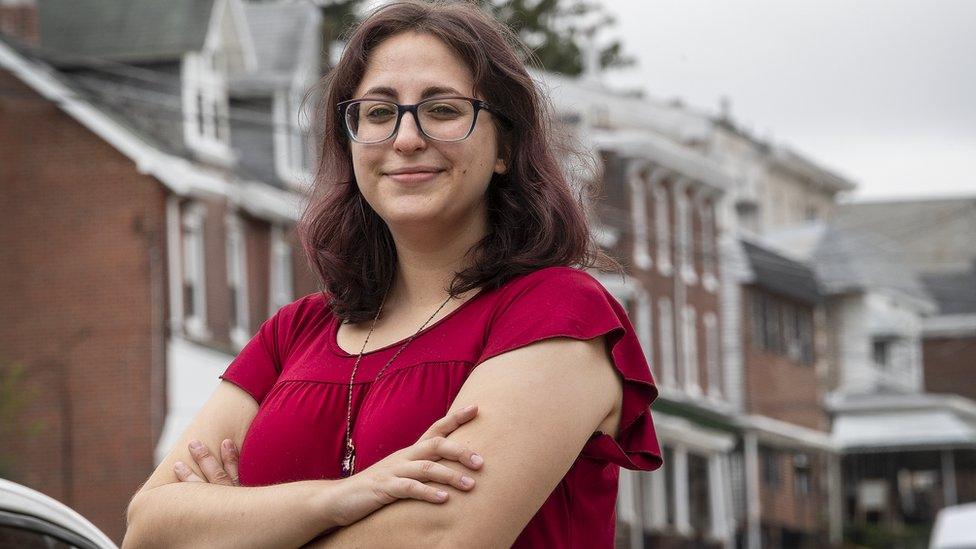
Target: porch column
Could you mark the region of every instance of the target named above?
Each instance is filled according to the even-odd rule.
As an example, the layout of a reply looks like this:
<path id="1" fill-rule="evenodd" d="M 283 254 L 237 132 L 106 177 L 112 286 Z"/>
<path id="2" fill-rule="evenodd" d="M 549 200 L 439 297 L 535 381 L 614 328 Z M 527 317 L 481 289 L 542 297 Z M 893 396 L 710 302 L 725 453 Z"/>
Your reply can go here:
<path id="1" fill-rule="evenodd" d="M 729 546 L 727 515 L 725 505 L 726 484 L 729 479 L 723 473 L 722 461 L 725 457 L 723 453 L 715 452 L 708 456 L 708 470 L 709 504 L 711 520 L 710 528 L 712 536 L 722 540 L 725 545 Z"/>
<path id="2" fill-rule="evenodd" d="M 678 444 L 674 448 L 673 466 L 675 502 L 675 526 L 677 531 L 684 535 L 690 535 L 692 531 L 690 523 L 689 494 L 687 453 L 687 449 L 684 445 Z"/>
<path id="3" fill-rule="evenodd" d="M 943 490 L 945 505 L 948 506 L 957 504 L 957 493 L 955 467 L 953 451 L 952 448 L 941 450 L 941 462 Z"/>
<path id="4" fill-rule="evenodd" d="M 746 493 L 746 518 L 747 522 L 746 539 L 746 548 L 751 549 L 761 549 L 761 520 L 759 460 L 758 451 L 758 440 L 755 432 L 746 432 L 744 436 L 744 446 Z"/>

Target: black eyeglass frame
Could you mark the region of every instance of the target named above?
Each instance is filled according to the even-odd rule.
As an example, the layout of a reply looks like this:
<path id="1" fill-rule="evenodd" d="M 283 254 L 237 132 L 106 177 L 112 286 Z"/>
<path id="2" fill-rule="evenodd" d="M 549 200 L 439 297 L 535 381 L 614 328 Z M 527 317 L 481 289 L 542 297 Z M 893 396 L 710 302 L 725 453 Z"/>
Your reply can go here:
<path id="1" fill-rule="evenodd" d="M 510 127 L 512 123 L 508 117 L 495 107 L 482 100 L 464 96 L 442 96 L 425 99 L 415 104 L 400 104 L 387 99 L 360 98 L 345 100 L 337 103 L 338 114 L 346 134 L 354 142 L 364 144 L 376 144 L 385 142 L 397 135 L 404 114 L 410 112 L 413 116 L 417 127 L 426 138 L 441 142 L 457 142 L 468 138 L 475 128 L 480 110 L 486 110 L 499 118 L 505 125 Z M 431 136 L 424 130 L 418 115 L 418 107 L 426 103 L 446 99 L 462 99 L 470 102 L 474 110 L 471 126 L 466 134 L 458 139 L 449 140 L 439 139 Z M 387 137 L 378 141 L 361 141 L 355 138 L 346 120 L 346 113 L 349 105 L 363 101 L 375 101 L 396 105 L 397 113 L 396 121 L 391 134 Z"/>

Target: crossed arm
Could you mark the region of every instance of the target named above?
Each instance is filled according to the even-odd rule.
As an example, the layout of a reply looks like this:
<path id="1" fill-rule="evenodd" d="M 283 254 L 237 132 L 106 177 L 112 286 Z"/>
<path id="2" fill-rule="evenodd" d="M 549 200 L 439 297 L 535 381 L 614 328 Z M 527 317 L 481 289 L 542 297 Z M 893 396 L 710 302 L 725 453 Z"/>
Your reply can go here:
<path id="1" fill-rule="evenodd" d="M 466 381 L 452 405 L 452 411 L 474 403 L 479 405 L 478 416 L 447 437 L 483 455 L 486 464 L 477 471 L 467 471 L 477 482 L 469 493 L 433 483 L 427 483 L 450 492 L 450 500 L 440 505 L 402 498 L 318 541 L 308 547 L 510 546 L 571 466 L 594 430 L 616 434 L 623 383 L 612 367 L 603 336 L 586 341 L 564 338 L 547 339 L 494 357 L 479 365 Z M 153 498 L 155 518 L 170 516 L 165 526 L 182 528 L 185 543 L 207 541 L 213 545 L 296 546 L 314 538 L 321 531 L 314 529 L 333 503 L 320 495 L 341 493 L 335 490 L 322 490 L 324 484 L 344 481 L 310 481 L 258 488 L 241 488 L 198 483 L 179 483 L 171 471 L 176 458 L 170 453 L 147 483 L 154 490 L 167 491 L 167 497 Z M 248 420 L 232 438 L 238 446 L 257 407 L 242 410 Z M 222 435 L 205 440 L 211 448 L 218 448 Z M 142 532 L 141 541 L 154 539 L 150 532 Z M 198 529 L 209 532 L 201 537 L 193 533 Z M 229 432 L 226 425 L 209 428 Z M 187 439 L 176 446 L 186 449 Z M 213 521 L 224 523 L 216 530 Z"/>

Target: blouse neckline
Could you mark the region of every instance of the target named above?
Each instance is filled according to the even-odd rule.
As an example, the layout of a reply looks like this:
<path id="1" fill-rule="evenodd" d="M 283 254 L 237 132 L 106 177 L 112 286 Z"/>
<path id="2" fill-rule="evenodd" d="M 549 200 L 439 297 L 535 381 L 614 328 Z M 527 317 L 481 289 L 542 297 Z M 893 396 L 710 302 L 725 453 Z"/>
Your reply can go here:
<path id="1" fill-rule="evenodd" d="M 415 339 L 420 337 L 447 321 L 464 308 L 470 303 L 482 296 L 486 292 L 485 288 L 480 288 L 478 292 L 455 309 L 449 312 L 446 316 L 427 326 L 424 329 L 417 333 Z M 328 343 L 334 353 L 340 356 L 348 358 L 354 358 L 358 356 L 358 353 L 354 354 L 349 353 L 340 347 L 338 343 L 338 334 L 342 321 L 337 316 L 333 316 L 334 326 L 330 327 Z M 398 341 L 389 344 L 383 347 L 364 352 L 363 357 L 389 350 L 393 348 L 397 348 L 407 341 L 411 337 L 409 336 Z"/>

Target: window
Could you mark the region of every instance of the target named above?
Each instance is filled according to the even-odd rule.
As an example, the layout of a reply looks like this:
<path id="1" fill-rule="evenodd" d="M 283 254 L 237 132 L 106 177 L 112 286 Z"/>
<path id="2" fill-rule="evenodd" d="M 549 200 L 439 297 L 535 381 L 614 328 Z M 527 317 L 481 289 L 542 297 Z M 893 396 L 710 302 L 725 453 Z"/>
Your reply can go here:
<path id="1" fill-rule="evenodd" d="M 652 265 L 649 247 L 647 212 L 647 206 L 646 183 L 639 169 L 632 165 L 627 177 L 631 192 L 631 204 L 632 224 L 634 228 L 633 251 L 634 266 L 641 269 L 648 269 Z"/>
<path id="2" fill-rule="evenodd" d="M 303 95 L 300 90 L 294 90 L 280 91 L 275 94 L 273 118 L 274 122 L 275 158 L 276 167 L 279 177 L 298 186 L 308 183 L 312 172 L 314 155 L 309 134 L 309 117 L 307 111 L 302 110 Z"/>
<path id="3" fill-rule="evenodd" d="M 293 290 L 292 249 L 285 237 L 285 231 L 281 226 L 273 225 L 271 231 L 271 243 L 270 290 L 270 310 L 274 312 L 294 299 Z"/>
<path id="4" fill-rule="evenodd" d="M 774 299 L 768 298 L 764 300 L 764 312 L 763 310 L 765 331 L 764 348 L 768 351 L 775 353 L 781 353 L 782 349 L 781 334 L 781 317 L 779 304 Z"/>
<path id="5" fill-rule="evenodd" d="M 199 203 L 190 203 L 184 207 L 181 220 L 183 263 L 183 295 L 184 327 L 189 335 L 201 338 L 207 337 L 206 328 L 205 268 L 204 233 L 204 223 L 205 207 Z"/>
<path id="6" fill-rule="evenodd" d="M 798 453 L 794 455 L 794 491 L 796 497 L 802 497 L 810 495 L 811 491 L 811 472 L 810 459 L 808 455 L 803 453 Z"/>
<path id="7" fill-rule="evenodd" d="M 229 293 L 231 327 L 230 332 L 230 340 L 236 345 L 238 349 L 243 348 L 250 336 L 246 266 L 245 239 L 240 218 L 234 214 L 229 214 L 226 219 L 227 281 Z"/>
<path id="8" fill-rule="evenodd" d="M 684 387 L 687 392 L 698 393 L 701 391 L 699 380 L 697 343 L 698 334 L 697 329 L 696 312 L 694 308 L 690 306 L 685 306 L 684 311 L 684 323 L 682 332 L 683 338 Z"/>
<path id="9" fill-rule="evenodd" d="M 220 70 L 220 52 L 202 51 L 187 53 L 184 58 L 182 74 L 185 118 L 184 137 L 188 146 L 198 152 L 214 157 L 225 159 L 230 158 L 229 137 L 229 105 L 226 80 Z"/>
<path id="10" fill-rule="evenodd" d="M 714 292 L 717 288 L 716 268 L 717 260 L 717 245 L 713 205 L 709 202 L 703 201 L 700 208 L 701 230 L 701 240 L 702 268 L 703 284 L 707 291 Z"/>
<path id="11" fill-rule="evenodd" d="M 710 395 L 721 398 L 723 382 L 720 370 L 720 347 L 719 343 L 717 319 L 716 314 L 710 311 L 704 314 L 703 320 L 706 350 L 706 368 L 708 375 L 708 391 Z"/>
<path id="12" fill-rule="evenodd" d="M 804 311 L 797 315 L 797 329 L 800 347 L 800 363 L 811 366 L 814 362 L 813 320 L 813 316 L 811 311 Z"/>
<path id="13" fill-rule="evenodd" d="M 891 365 L 891 351 L 894 343 L 894 339 L 889 337 L 875 337 L 872 342 L 872 356 L 875 365 L 882 368 L 886 368 Z"/>
<path id="14" fill-rule="evenodd" d="M 657 253 L 658 269 L 661 274 L 665 276 L 669 276 L 671 272 L 671 236 L 668 193 L 660 183 L 659 183 L 654 185 L 655 229 Z"/>
<path id="15" fill-rule="evenodd" d="M 763 480 L 768 487 L 772 489 L 778 488 L 781 482 L 780 471 L 780 457 L 777 451 L 771 448 L 765 447 L 760 447 L 760 453 L 762 461 L 762 474 Z"/>
<path id="16" fill-rule="evenodd" d="M 677 245 L 678 259 L 682 275 L 688 284 L 694 283 L 695 276 L 692 225 L 692 213 L 689 207 L 689 197 L 683 188 L 679 187 L 675 190 L 677 194 L 676 198 L 677 232 Z"/>
<path id="17" fill-rule="evenodd" d="M 661 363 L 663 374 L 663 385 L 674 386 L 676 382 L 675 377 L 675 356 L 673 326 L 674 321 L 671 300 L 666 297 L 661 297 L 658 302 L 660 335 Z"/>
<path id="18" fill-rule="evenodd" d="M 648 363 L 652 367 L 652 371 L 655 370 L 653 362 L 652 333 L 652 309 L 653 305 L 649 295 L 646 291 L 642 290 L 638 293 L 636 321 L 637 319 L 637 324 L 636 328 L 638 337 Z M 659 376 L 662 373 L 656 372 Z"/>

